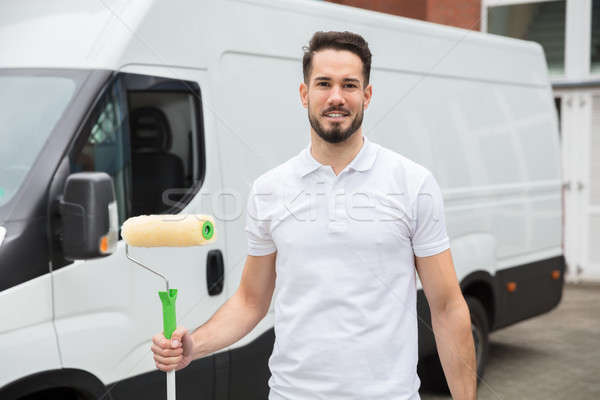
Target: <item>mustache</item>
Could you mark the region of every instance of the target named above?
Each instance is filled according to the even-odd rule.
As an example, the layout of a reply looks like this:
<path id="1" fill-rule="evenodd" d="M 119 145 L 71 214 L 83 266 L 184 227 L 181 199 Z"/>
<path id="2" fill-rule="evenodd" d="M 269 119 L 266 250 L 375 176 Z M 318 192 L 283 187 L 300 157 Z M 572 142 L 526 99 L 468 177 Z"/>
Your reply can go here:
<path id="1" fill-rule="evenodd" d="M 344 108 L 336 107 L 331 107 L 326 110 L 322 112 L 322 115 L 332 112 L 342 112 L 349 115 L 352 113 L 350 111 Z"/>

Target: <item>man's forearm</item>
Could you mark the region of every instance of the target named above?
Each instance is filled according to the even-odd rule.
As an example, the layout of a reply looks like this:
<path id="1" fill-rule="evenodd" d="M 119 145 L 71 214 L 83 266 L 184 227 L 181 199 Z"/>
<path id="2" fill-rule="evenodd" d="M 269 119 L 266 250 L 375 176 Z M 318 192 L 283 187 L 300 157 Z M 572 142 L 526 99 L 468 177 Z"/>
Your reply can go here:
<path id="1" fill-rule="evenodd" d="M 244 299 L 239 290 L 225 303 L 224 303 L 212 317 L 204 324 L 199 327 L 191 334 L 194 341 L 193 359 L 200 358 L 220 350 L 236 342 L 250 332 L 265 315 L 264 307 L 255 306 L 247 303 Z"/>
<path id="2" fill-rule="evenodd" d="M 474 346 L 470 323 L 469 309 L 465 302 L 462 300 L 447 307 L 444 311 L 432 316 L 432 323 L 438 352 L 451 393 L 454 400 L 476 400 L 476 390 L 477 386 L 476 375 L 477 370 Z"/>

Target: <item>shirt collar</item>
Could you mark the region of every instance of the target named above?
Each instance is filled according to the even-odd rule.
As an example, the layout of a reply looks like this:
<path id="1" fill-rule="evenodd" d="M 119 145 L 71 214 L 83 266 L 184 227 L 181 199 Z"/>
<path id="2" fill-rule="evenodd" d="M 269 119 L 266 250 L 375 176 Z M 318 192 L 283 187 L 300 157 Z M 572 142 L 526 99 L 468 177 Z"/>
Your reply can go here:
<path id="1" fill-rule="evenodd" d="M 377 153 L 376 148 L 373 143 L 368 140 L 366 136 L 363 135 L 363 144 L 359 152 L 351 161 L 348 166 L 349 169 L 353 169 L 359 171 L 367 171 L 373 166 Z M 315 160 L 310 151 L 311 145 L 310 141 L 308 145 L 301 153 L 299 160 L 299 170 L 301 177 L 305 176 L 324 165 Z"/>

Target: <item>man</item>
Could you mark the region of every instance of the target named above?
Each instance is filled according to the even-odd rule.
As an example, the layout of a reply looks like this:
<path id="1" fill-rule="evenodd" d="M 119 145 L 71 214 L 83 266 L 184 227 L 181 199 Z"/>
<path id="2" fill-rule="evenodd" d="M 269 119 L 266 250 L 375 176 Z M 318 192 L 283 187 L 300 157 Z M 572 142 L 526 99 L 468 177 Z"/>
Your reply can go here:
<path id="1" fill-rule="evenodd" d="M 269 381 L 271 400 L 338 399 L 417 399 L 420 382 L 416 372 L 418 354 L 415 268 L 419 275 L 431 310 L 433 328 L 440 357 L 454 399 L 476 399 L 476 364 L 468 308 L 458 285 L 446 232 L 441 193 L 436 181 L 427 169 L 390 150 L 369 141 L 362 133 L 362 118 L 373 93 L 369 82 L 371 54 L 363 37 L 347 32 L 318 32 L 312 38 L 303 58 L 304 81 L 300 86 L 300 98 L 308 113 L 311 129 L 309 146 L 292 159 L 260 176 L 253 184 L 248 201 L 248 255 L 239 288 L 209 321 L 190 334 L 182 327 L 175 331 L 170 342 L 161 334 L 156 335 L 152 346 L 157 367 L 164 371 L 184 368 L 194 359 L 208 355 L 241 339 L 266 315 L 275 289 L 274 303 L 276 340 L 269 364 L 272 375 Z"/>

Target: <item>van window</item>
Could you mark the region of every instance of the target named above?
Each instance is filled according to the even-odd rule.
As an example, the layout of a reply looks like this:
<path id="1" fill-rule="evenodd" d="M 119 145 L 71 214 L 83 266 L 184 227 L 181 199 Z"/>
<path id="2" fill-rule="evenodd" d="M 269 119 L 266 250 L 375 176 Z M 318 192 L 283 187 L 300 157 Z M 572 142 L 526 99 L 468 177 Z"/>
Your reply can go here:
<path id="1" fill-rule="evenodd" d="M 106 172 L 112 177 L 116 196 L 120 224 L 126 219 L 130 209 L 129 200 L 131 196 L 131 161 L 129 141 L 129 130 L 127 124 L 127 107 L 122 94 L 120 85 L 114 84 L 106 92 L 97 106 L 94 115 L 93 121 L 85 131 L 85 143 L 82 149 L 77 153 L 71 172 L 92 171 Z"/>
<path id="2" fill-rule="evenodd" d="M 201 115 L 199 105 L 199 90 L 194 92 L 195 83 L 129 74 L 119 74 L 111 86 L 106 90 L 79 138 L 72 159 L 72 171 L 100 171 L 108 173 L 113 179 L 116 195 L 120 225 L 131 216 L 148 214 L 175 213 L 181 211 L 201 183 L 203 162 L 202 143 Z"/>
<path id="3" fill-rule="evenodd" d="M 77 88 L 77 82 L 69 76 L 67 72 L 56 72 L 55 76 L 52 71 L 19 70 L 13 71 L 0 70 L 0 140 L 1 144 L 0 149 L 0 206 L 8 203 L 21 186 L 54 128 L 67 108 Z"/>

